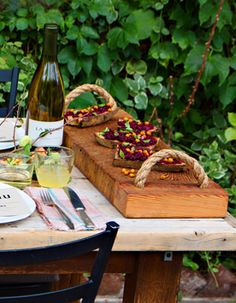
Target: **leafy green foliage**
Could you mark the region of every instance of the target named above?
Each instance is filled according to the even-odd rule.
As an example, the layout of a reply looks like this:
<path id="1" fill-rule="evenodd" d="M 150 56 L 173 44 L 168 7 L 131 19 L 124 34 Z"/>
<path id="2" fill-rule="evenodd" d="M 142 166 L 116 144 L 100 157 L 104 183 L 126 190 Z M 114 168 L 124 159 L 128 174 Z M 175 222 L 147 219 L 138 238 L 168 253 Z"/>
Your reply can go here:
<path id="1" fill-rule="evenodd" d="M 185 107 L 201 63 L 204 50 L 215 16 L 219 2 L 215 0 L 179 1 L 162 0 L 158 1 L 150 0 L 131 1 L 125 0 L 78 0 L 64 1 L 60 0 L 24 1 L 9 0 L 1 2 L 0 29 L 0 69 L 17 65 L 21 67 L 18 100 L 25 109 L 27 98 L 28 88 L 41 53 L 43 38 L 43 27 L 46 22 L 56 22 L 60 27 L 58 50 L 58 59 L 60 64 L 66 91 L 70 91 L 75 87 L 84 83 L 97 83 L 109 91 L 117 101 L 119 105 L 136 118 L 149 119 L 154 109 L 157 109 L 158 116 L 162 121 L 165 140 L 168 136 L 168 129 L 172 129 L 174 146 L 180 147 L 198 157 L 210 177 L 223 186 L 229 193 L 230 204 L 229 211 L 236 216 L 235 149 L 236 128 L 235 120 L 236 78 L 236 48 L 235 41 L 236 15 L 236 6 L 233 0 L 225 0 L 209 52 L 204 72 L 191 109 L 185 117 L 177 119 Z M 91 95 L 86 94 L 73 101 L 78 108 L 91 105 L 96 102 Z M 170 101 L 169 95 L 170 89 L 168 81 L 169 76 L 173 76 L 174 105 Z M 214 272 L 216 265 L 210 255 L 203 255 L 203 259 Z M 189 255 L 183 261 L 195 270 L 198 262 L 193 261 L 193 256 Z M 10 90 L 7 85 L 2 87 L 3 92 Z M 3 96 L 0 95 L 0 102 L 4 101 Z"/>
<path id="2" fill-rule="evenodd" d="M 228 113 L 228 119 L 229 123 L 233 126 L 228 128 L 227 128 L 225 132 L 225 136 L 227 141 L 229 141 L 236 140 L 236 113 Z"/>

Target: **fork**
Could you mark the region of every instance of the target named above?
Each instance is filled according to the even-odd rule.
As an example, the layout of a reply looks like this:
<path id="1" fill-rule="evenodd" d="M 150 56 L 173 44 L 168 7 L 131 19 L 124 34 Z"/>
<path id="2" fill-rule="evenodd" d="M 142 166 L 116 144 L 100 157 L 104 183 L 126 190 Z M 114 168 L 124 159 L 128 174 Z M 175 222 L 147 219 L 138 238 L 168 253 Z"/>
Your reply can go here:
<path id="1" fill-rule="evenodd" d="M 71 220 L 63 210 L 59 207 L 55 203 L 52 198 L 49 192 L 46 191 L 48 190 L 41 190 L 40 193 L 41 198 L 43 203 L 46 205 L 50 206 L 55 207 L 70 229 L 75 229 L 73 222 Z"/>

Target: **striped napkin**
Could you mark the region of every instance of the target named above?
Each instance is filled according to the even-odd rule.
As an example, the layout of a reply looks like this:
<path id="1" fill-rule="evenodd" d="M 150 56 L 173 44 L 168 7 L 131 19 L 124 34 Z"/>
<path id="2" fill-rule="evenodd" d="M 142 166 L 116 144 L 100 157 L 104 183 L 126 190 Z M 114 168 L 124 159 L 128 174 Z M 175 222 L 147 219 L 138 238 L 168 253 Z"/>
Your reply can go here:
<path id="1" fill-rule="evenodd" d="M 71 230 L 67 225 L 55 207 L 44 204 L 40 196 L 40 191 L 43 189 L 39 187 L 26 187 L 24 190 L 35 202 L 39 213 L 48 226 L 52 229 L 56 230 L 67 231 Z M 87 230 L 79 216 L 79 211 L 75 210 L 68 197 L 62 188 L 51 188 L 50 190 L 53 196 L 56 196 L 57 199 L 54 199 L 55 204 L 63 210 L 71 220 L 73 222 L 75 229 L 73 230 Z M 98 209 L 94 207 L 88 199 L 84 197 L 80 197 L 86 209 L 86 213 L 91 219 L 95 226 L 94 230 L 104 229 L 106 225 L 106 222 L 101 213 Z"/>

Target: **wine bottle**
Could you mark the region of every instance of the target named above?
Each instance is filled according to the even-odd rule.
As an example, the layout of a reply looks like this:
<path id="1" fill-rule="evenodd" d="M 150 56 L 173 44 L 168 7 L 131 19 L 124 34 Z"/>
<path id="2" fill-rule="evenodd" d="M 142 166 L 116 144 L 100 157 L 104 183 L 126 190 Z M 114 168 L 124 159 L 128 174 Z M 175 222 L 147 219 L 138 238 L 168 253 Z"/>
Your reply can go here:
<path id="1" fill-rule="evenodd" d="M 64 89 L 63 82 L 57 59 L 57 44 L 58 26 L 55 24 L 46 24 L 44 28 L 44 42 L 42 55 L 39 63 L 32 80 L 29 91 L 27 114 L 27 126 L 28 134 L 33 141 L 33 146 L 61 146 L 63 139 L 63 129 L 64 121 L 63 117 L 64 107 Z M 46 135 L 42 135 L 46 132 Z"/>

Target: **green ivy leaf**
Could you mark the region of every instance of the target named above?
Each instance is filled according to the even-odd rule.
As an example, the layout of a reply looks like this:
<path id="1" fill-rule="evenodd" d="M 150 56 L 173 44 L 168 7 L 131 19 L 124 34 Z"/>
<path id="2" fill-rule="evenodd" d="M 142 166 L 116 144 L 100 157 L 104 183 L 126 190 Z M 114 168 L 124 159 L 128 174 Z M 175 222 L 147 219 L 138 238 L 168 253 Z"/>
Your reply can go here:
<path id="1" fill-rule="evenodd" d="M 28 26 L 28 20 L 25 18 L 19 18 L 18 20 L 17 18 L 16 27 L 18 30 L 25 30 Z"/>
<path id="2" fill-rule="evenodd" d="M 85 92 L 83 93 L 77 97 L 70 103 L 69 108 L 81 109 L 86 108 L 90 106 L 96 105 L 97 103 L 96 99 L 92 93 L 90 92 Z"/>
<path id="3" fill-rule="evenodd" d="M 150 76 L 149 83 L 151 84 L 155 84 L 163 81 L 163 77 L 159 76 L 155 77 L 156 76 L 152 76 L 151 78 Z"/>
<path id="4" fill-rule="evenodd" d="M 95 29 L 90 26 L 82 25 L 81 29 L 81 33 L 86 37 L 88 37 L 92 39 L 98 39 L 99 37 L 99 35 Z"/>
<path id="5" fill-rule="evenodd" d="M 137 61 L 131 60 L 126 64 L 126 70 L 128 74 L 135 74 L 135 73 L 143 75 L 146 73 L 147 69 L 147 65 L 145 61 L 141 60 Z"/>
<path id="6" fill-rule="evenodd" d="M 113 5 L 112 1 L 108 0 L 95 0 L 97 1 L 93 1 L 93 2 L 90 6 L 89 12 L 91 16 L 95 19 L 98 15 L 105 16 L 106 16 L 107 22 L 110 24 L 114 22 L 117 19 L 118 15 Z"/>
<path id="7" fill-rule="evenodd" d="M 236 140 L 236 128 L 229 127 L 231 128 L 227 128 L 225 132 L 225 136 L 227 141 L 229 141 Z"/>
<path id="8" fill-rule="evenodd" d="M 8 68 L 8 66 L 5 59 L 1 57 L 0 58 L 0 68 L 3 69 Z"/>
<path id="9" fill-rule="evenodd" d="M 217 128 L 222 128 L 226 127 L 226 121 L 222 113 L 219 112 L 215 110 L 213 112 L 213 117 L 212 115 L 214 124 Z"/>
<path id="10" fill-rule="evenodd" d="M 137 113 L 133 107 L 127 107 L 126 112 L 131 115 L 134 119 L 138 119 L 138 117 Z"/>
<path id="11" fill-rule="evenodd" d="M 163 9 L 164 5 L 160 2 L 157 2 L 156 4 L 155 2 L 154 9 L 158 11 Z"/>
<path id="12" fill-rule="evenodd" d="M 132 79 L 128 78 L 127 79 L 126 77 L 125 82 L 130 90 L 133 92 L 138 93 L 139 89 L 139 86 L 137 82 Z"/>
<path id="13" fill-rule="evenodd" d="M 196 45 L 188 54 L 186 58 L 184 66 L 185 68 L 185 73 L 183 74 L 188 75 L 197 72 L 202 62 L 202 56 L 204 52 L 204 46 Z"/>
<path id="14" fill-rule="evenodd" d="M 110 54 L 109 52 L 106 44 L 103 44 L 99 47 L 98 51 L 97 64 L 100 69 L 104 72 L 108 72 L 110 70 L 111 64 Z"/>
<path id="15" fill-rule="evenodd" d="M 67 31 L 66 35 L 67 39 L 72 40 L 77 40 L 79 37 L 79 30 L 78 26 L 74 25 Z"/>
<path id="16" fill-rule="evenodd" d="M 161 83 L 157 83 L 153 84 L 151 82 L 148 86 L 149 89 L 152 94 L 152 95 L 156 96 L 162 91 L 163 85 Z"/>
<path id="17" fill-rule="evenodd" d="M 151 57 L 155 59 L 160 59 L 164 62 L 168 62 L 170 60 L 176 60 L 176 59 L 178 56 L 178 51 L 177 47 L 173 44 L 169 42 L 163 42 L 161 43 L 152 45 L 149 51 Z M 167 65 L 167 63 L 164 64 Z"/>
<path id="18" fill-rule="evenodd" d="M 80 34 L 79 33 L 78 39 L 76 41 L 76 49 L 79 54 L 83 52 L 82 51 L 84 48 L 86 44 L 88 44 L 87 40 Z"/>
<path id="19" fill-rule="evenodd" d="M 80 7 L 81 3 L 81 0 L 72 0 L 70 6 L 71 4 L 71 8 L 74 10 L 75 10 Z"/>
<path id="20" fill-rule="evenodd" d="M 201 151 L 202 149 L 202 145 L 201 141 L 195 140 L 197 141 L 194 141 L 191 145 L 191 149 L 195 151 Z"/>
<path id="21" fill-rule="evenodd" d="M 156 17 L 156 23 L 154 27 L 153 26 L 153 30 L 154 32 L 159 34 L 161 31 L 165 26 L 164 20 L 163 20 L 162 16 L 158 16 L 160 17 Z"/>
<path id="22" fill-rule="evenodd" d="M 69 58 L 75 58 L 76 56 L 75 50 L 73 46 L 67 46 L 61 50 L 58 54 L 58 59 L 59 63 L 64 64 L 66 64 L 67 63 Z"/>
<path id="23" fill-rule="evenodd" d="M 80 71 L 81 69 L 81 67 L 80 63 L 78 59 L 75 60 L 75 58 L 72 58 L 68 59 L 68 61 L 67 66 L 69 71 L 74 78 Z"/>
<path id="24" fill-rule="evenodd" d="M 125 23 L 123 29 L 124 27 L 124 38 L 127 44 L 126 43 L 126 47 L 129 43 L 132 43 L 138 45 L 139 45 L 139 39 L 136 28 L 135 28 L 134 24 L 130 23 Z"/>
<path id="25" fill-rule="evenodd" d="M 49 23 L 55 23 L 63 29 L 64 27 L 64 19 L 62 15 L 62 14 L 59 9 L 52 9 L 54 8 L 47 10 L 46 18 L 47 18 L 46 22 Z"/>
<path id="26" fill-rule="evenodd" d="M 225 81 L 229 74 L 229 63 L 227 59 L 220 55 L 216 55 L 211 57 L 210 58 L 211 62 L 214 66 L 214 68 L 217 72 L 219 76 L 219 81 L 220 81 L 219 85 L 222 85 L 224 81 Z"/>
<path id="27" fill-rule="evenodd" d="M 124 66 L 124 62 L 122 61 L 115 61 L 112 65 L 112 71 L 113 75 L 117 75 L 118 74 L 123 70 Z"/>
<path id="28" fill-rule="evenodd" d="M 134 107 L 134 105 L 133 101 L 128 99 L 129 100 L 123 100 L 120 102 L 126 106 L 133 107 Z"/>
<path id="29" fill-rule="evenodd" d="M 168 36 L 170 33 L 168 29 L 164 27 L 164 28 L 161 29 L 161 33 L 165 36 Z"/>
<path id="30" fill-rule="evenodd" d="M 111 94 L 119 99 L 120 101 L 128 99 L 128 89 L 124 82 L 121 78 L 117 77 L 115 77 L 112 79 L 111 88 Z"/>
<path id="31" fill-rule="evenodd" d="M 236 70 L 236 55 L 232 56 L 234 57 L 229 58 L 229 62 L 231 67 L 235 70 Z"/>
<path id="32" fill-rule="evenodd" d="M 5 23 L 2 21 L 0 21 L 0 31 L 2 31 L 5 27 Z"/>
<path id="33" fill-rule="evenodd" d="M 180 29 L 176 28 L 173 32 L 172 35 L 172 42 L 175 43 L 179 45 L 181 49 L 185 49 L 189 46 L 193 45 L 194 44 L 196 40 L 196 36 L 194 32 L 190 31 L 186 31 L 186 29 Z"/>
<path id="34" fill-rule="evenodd" d="M 83 70 L 84 70 L 87 75 L 89 75 L 90 74 L 92 69 L 93 61 L 91 57 L 83 56 L 80 61 L 81 62 L 81 66 Z"/>
<path id="35" fill-rule="evenodd" d="M 195 262 L 192 260 L 185 254 L 183 258 L 183 265 L 186 267 L 188 267 L 195 271 L 199 268 L 199 265 Z"/>
<path id="36" fill-rule="evenodd" d="M 129 42 L 126 38 L 126 35 L 123 29 L 119 27 L 115 27 L 109 31 L 107 35 L 108 43 L 108 47 L 112 49 L 118 48 L 122 48 L 123 49 L 127 46 Z"/>
<path id="37" fill-rule="evenodd" d="M 208 0 L 198 0 L 198 1 L 200 5 L 201 6 L 205 4 Z"/>
<path id="38" fill-rule="evenodd" d="M 225 1 L 223 6 L 222 9 L 221 14 L 219 20 L 217 24 L 217 29 L 218 27 L 221 31 L 225 25 L 229 25 L 232 24 L 233 21 L 232 21 L 234 14 L 233 16 L 233 11 L 232 11 L 230 6 L 228 2 L 229 1 Z M 215 14 L 214 15 L 215 17 Z"/>
<path id="39" fill-rule="evenodd" d="M 82 47 L 81 46 L 81 50 L 80 52 L 88 56 L 91 56 L 97 53 L 98 49 L 98 44 L 94 41 L 89 41 L 89 42 L 85 40 L 84 39 L 84 43 Z"/>
<path id="40" fill-rule="evenodd" d="M 201 125 L 203 121 L 202 118 L 203 118 L 202 114 L 198 111 L 194 109 L 191 109 L 191 111 L 189 113 L 192 121 L 196 124 Z"/>
<path id="41" fill-rule="evenodd" d="M 236 127 L 236 113 L 230 112 L 228 114 L 228 121 L 229 121 L 231 125 Z"/>
<path id="42" fill-rule="evenodd" d="M 211 2 L 212 1 L 207 1 L 202 5 L 200 6 L 199 15 L 200 25 L 201 25 L 205 22 L 212 18 L 212 15 L 216 16 L 215 15 L 217 8 L 218 7 Z"/>
<path id="43" fill-rule="evenodd" d="M 137 95 L 136 95 L 134 99 L 135 103 L 135 108 L 141 110 L 145 110 L 147 108 L 148 102 L 148 98 L 146 93 L 145 92 L 141 92 Z"/>
<path id="44" fill-rule="evenodd" d="M 28 13 L 28 10 L 25 8 L 19 8 L 16 13 L 18 13 L 16 14 L 20 17 L 26 17 Z"/>
<path id="45" fill-rule="evenodd" d="M 154 12 L 150 10 L 137 10 L 132 12 L 129 16 L 126 21 L 125 28 L 127 25 L 132 26 L 136 33 L 138 39 L 141 40 L 145 39 L 149 37 L 156 23 Z"/>
<path id="46" fill-rule="evenodd" d="M 232 103 L 235 100 L 236 96 L 236 86 L 229 86 L 227 83 L 226 85 L 222 85 L 219 90 L 219 99 L 224 108 L 228 105 Z"/>

